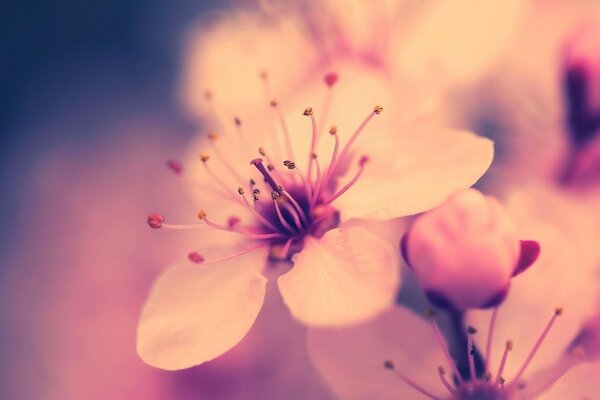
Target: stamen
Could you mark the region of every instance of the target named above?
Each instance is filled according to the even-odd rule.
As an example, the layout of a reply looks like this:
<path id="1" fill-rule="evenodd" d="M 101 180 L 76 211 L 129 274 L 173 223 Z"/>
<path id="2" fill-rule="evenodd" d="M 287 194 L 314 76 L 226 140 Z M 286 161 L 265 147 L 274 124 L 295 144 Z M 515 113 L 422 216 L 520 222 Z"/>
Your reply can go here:
<path id="1" fill-rule="evenodd" d="M 299 203 L 295 200 L 293 196 L 282 187 L 281 186 L 280 190 L 283 195 L 290 201 L 296 210 L 302 220 L 303 224 L 307 226 L 309 225 L 308 217 L 307 217 Z"/>
<path id="2" fill-rule="evenodd" d="M 551 329 L 557 318 L 562 315 L 563 311 L 564 310 L 560 307 L 555 308 L 554 313 L 541 335 L 538 339 L 527 358 L 523 365 L 515 377 L 514 377 L 507 390 L 514 388 L 521 378 L 529 365 L 533 359 L 540 347 L 546 337 Z"/>
<path id="3" fill-rule="evenodd" d="M 497 375 L 496 383 L 502 385 L 504 380 L 502 376 L 508 355 L 508 353 L 512 350 L 513 346 L 513 342 L 509 339 L 506 343 L 504 352 L 502 356 L 500 365 L 496 377 Z"/>
<path id="4" fill-rule="evenodd" d="M 493 339 L 493 335 L 494 331 L 499 308 L 495 307 L 492 313 L 489 326 L 486 347 L 486 353 L 485 357 L 486 363 L 486 372 L 490 372 L 491 360 L 491 351 Z"/>
<path id="5" fill-rule="evenodd" d="M 211 221 L 207 218 L 207 212 L 204 210 L 200 210 L 198 214 L 198 218 L 203 221 L 209 226 L 216 229 L 234 233 L 240 234 L 252 239 L 256 239 L 260 240 L 280 238 L 285 237 L 285 235 L 278 233 L 257 233 L 246 230 L 239 229 L 233 229 L 227 226 L 218 224 Z"/>
<path id="6" fill-rule="evenodd" d="M 375 106 L 373 110 L 358 127 L 344 147 L 339 157 L 339 162 L 337 163 L 335 168 L 337 169 L 340 163 L 344 161 L 348 154 L 353 144 L 370 121 L 375 115 L 379 115 L 384 109 L 379 105 Z"/>
<path id="7" fill-rule="evenodd" d="M 279 186 L 275 181 L 269 172 L 265 167 L 263 164 L 263 160 L 260 158 L 256 158 L 250 162 L 250 164 L 255 166 L 263 176 L 268 185 L 271 186 L 272 190 L 274 191 L 278 191 Z"/>
<path id="8" fill-rule="evenodd" d="M 438 372 L 440 379 L 441 380 L 443 384 L 453 397 L 456 396 L 456 391 L 453 387 L 448 381 L 445 376 L 445 369 L 441 366 L 438 367 Z"/>
<path id="9" fill-rule="evenodd" d="M 455 362 L 451 356 L 445 342 L 443 337 L 435 320 L 435 311 L 429 309 L 428 314 L 429 319 L 439 345 L 443 352 L 455 375 L 460 382 L 464 382 Z"/>
<path id="10" fill-rule="evenodd" d="M 169 224 L 165 223 L 162 227 L 165 229 L 178 230 L 189 230 L 202 229 L 206 229 L 206 227 L 201 224 Z"/>
<path id="11" fill-rule="evenodd" d="M 432 394 L 416 383 L 395 369 L 394 364 L 389 360 L 384 362 L 384 368 L 385 368 L 393 372 L 396 376 L 414 389 L 433 400 L 444 400 Z"/>
<path id="12" fill-rule="evenodd" d="M 283 133 L 287 152 L 287 156 L 291 158 L 295 158 L 294 156 L 290 133 L 289 134 L 289 129 L 282 112 L 280 108 L 277 100 L 273 99 L 270 103 L 271 107 L 275 110 Z"/>
<path id="13" fill-rule="evenodd" d="M 309 154 L 307 173 L 307 177 L 309 184 L 312 177 L 312 164 L 314 160 L 313 156 L 315 153 L 318 137 L 318 130 L 316 120 L 312 108 L 308 106 L 303 113 L 304 116 L 308 116 L 311 118 L 312 132 L 311 144 Z"/>
<path id="14" fill-rule="evenodd" d="M 287 167 L 290 170 L 294 171 L 299 177 L 303 186 L 304 187 L 306 192 L 307 198 L 311 199 L 311 193 L 312 193 L 308 180 L 306 179 L 305 178 L 300 169 L 296 166 L 295 162 L 289 160 L 285 160 L 284 162 L 283 160 L 283 165 Z"/>
<path id="15" fill-rule="evenodd" d="M 248 201 L 245 195 L 244 189 L 240 187 L 239 189 L 238 187 L 238 192 L 242 198 L 244 203 L 246 206 L 250 211 L 259 221 L 259 222 L 268 227 L 276 233 L 279 229 L 268 220 L 259 213 L 257 211 Z"/>
<path id="16" fill-rule="evenodd" d="M 339 148 L 339 137 L 337 134 L 337 126 L 331 126 L 329 132 L 335 139 L 334 149 L 332 155 L 332 157 L 326 172 L 323 181 L 322 186 L 328 187 L 329 183 L 330 178 L 331 179 L 333 168 L 336 164 L 337 156 Z"/>
<path id="17" fill-rule="evenodd" d="M 294 223 L 298 231 L 303 231 L 304 227 L 301 222 L 299 216 L 294 207 L 286 202 L 287 203 L 283 203 L 283 206 L 288 212 L 292 217 L 294 221 Z"/>
<path id="18" fill-rule="evenodd" d="M 162 227 L 165 220 L 164 216 L 160 214 L 154 213 L 155 214 L 150 214 L 147 218 L 147 222 L 150 227 L 154 229 L 158 229 Z"/>
<path id="19" fill-rule="evenodd" d="M 178 161 L 174 160 L 168 160 L 167 163 L 168 168 L 174 173 L 177 175 L 181 175 L 181 174 L 183 170 L 183 166 Z"/>
<path id="20" fill-rule="evenodd" d="M 268 246 L 266 243 L 262 243 L 240 251 L 230 255 L 215 259 L 209 260 L 210 261 L 205 261 L 204 257 L 196 252 L 189 253 L 188 258 L 192 261 L 200 264 L 207 265 L 219 263 L 232 259 Z M 196 258 L 202 261 L 195 261 L 192 257 Z"/>
<path id="21" fill-rule="evenodd" d="M 323 115 L 322 113 L 321 123 L 319 127 L 319 131 L 322 131 L 325 123 L 328 119 L 331 107 L 333 94 L 333 86 L 337 83 L 338 79 L 338 74 L 334 72 L 329 72 L 323 77 L 324 81 L 328 88 L 323 109 Z"/>
<path id="22" fill-rule="evenodd" d="M 228 171 L 238 182 L 242 182 L 245 180 L 233 167 L 223 155 L 216 144 L 217 138 L 218 140 L 218 136 L 215 132 L 211 132 L 208 134 L 209 142 L 214 152 L 217 157 L 225 167 Z"/>
<path id="23" fill-rule="evenodd" d="M 320 189 L 322 181 L 322 176 L 321 169 L 319 164 L 318 159 L 316 154 L 313 154 L 313 158 L 316 166 L 317 175 L 312 197 L 311 198 L 310 203 L 311 209 L 315 205 L 317 200 L 320 193 Z"/>
<path id="24" fill-rule="evenodd" d="M 280 222 L 288 232 L 292 234 L 296 233 L 295 229 L 287 222 L 283 216 L 279 205 L 279 201 L 278 200 L 280 196 L 278 192 L 274 191 L 271 194 L 274 206 Z"/>
<path id="25" fill-rule="evenodd" d="M 469 368 L 471 381 L 474 381 L 476 379 L 475 358 L 474 360 L 475 349 L 472 336 L 478 331 L 475 328 L 471 326 L 467 328 L 467 356 L 469 363 Z"/>
<path id="26" fill-rule="evenodd" d="M 201 153 L 200 158 L 206 170 L 211 177 L 212 180 L 220 187 L 223 192 L 223 194 L 234 199 L 237 203 L 237 199 L 235 199 L 229 189 L 217 176 L 208 165 L 208 161 L 210 160 L 210 155 L 207 153 Z"/>
<path id="27" fill-rule="evenodd" d="M 341 189 L 336 193 L 332 195 L 323 202 L 324 205 L 327 205 L 331 203 L 343 194 L 355 184 L 358 180 L 364 171 L 364 167 L 368 161 L 368 156 L 362 156 L 359 161 L 359 170 L 349 183 L 348 183 Z"/>

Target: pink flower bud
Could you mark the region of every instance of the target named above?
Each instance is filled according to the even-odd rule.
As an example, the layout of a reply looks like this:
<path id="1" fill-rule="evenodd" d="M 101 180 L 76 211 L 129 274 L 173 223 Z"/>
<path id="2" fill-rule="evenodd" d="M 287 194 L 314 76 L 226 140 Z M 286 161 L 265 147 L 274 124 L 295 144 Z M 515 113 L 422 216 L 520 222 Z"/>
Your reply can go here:
<path id="1" fill-rule="evenodd" d="M 445 204 L 418 217 L 402 240 L 401 246 L 405 260 L 413 270 L 431 302 L 438 306 L 458 310 L 490 307 L 499 304 L 507 294 L 512 277 L 526 269 L 536 260 L 539 253 L 539 245 L 533 241 L 520 241 L 515 227 L 505 211 L 495 198 L 484 195 L 473 189 L 467 189 L 450 197 Z"/>

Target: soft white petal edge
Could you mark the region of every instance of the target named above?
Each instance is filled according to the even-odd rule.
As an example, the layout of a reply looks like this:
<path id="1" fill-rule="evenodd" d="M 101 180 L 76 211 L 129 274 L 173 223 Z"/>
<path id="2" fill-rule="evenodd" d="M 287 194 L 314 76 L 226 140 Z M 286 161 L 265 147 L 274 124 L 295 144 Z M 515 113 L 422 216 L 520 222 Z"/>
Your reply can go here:
<path id="1" fill-rule="evenodd" d="M 157 280 L 143 309 L 137 332 L 137 353 L 147 364 L 167 370 L 174 370 L 186 368 L 211 360 L 227 351 L 240 342 L 254 322 L 262 306 L 265 294 L 266 280 L 259 272 L 267 259 L 266 249 L 260 249 L 253 252 L 223 262 L 210 265 L 185 264 L 172 267 L 163 273 Z"/>
<path id="2" fill-rule="evenodd" d="M 488 169 L 493 159 L 494 151 L 493 141 L 468 131 L 440 129 L 432 132 L 412 133 L 397 139 L 369 143 L 369 150 L 373 155 L 366 167 L 364 174 L 348 192 L 334 203 L 342 212 L 344 219 L 361 218 L 382 220 L 416 214 L 433 208 L 444 202 L 450 194 L 473 185 Z"/>
<path id="3" fill-rule="evenodd" d="M 337 396 L 342 399 L 421 400 L 425 397 L 403 382 L 391 371 L 384 369 L 385 360 L 391 360 L 402 373 L 432 393 L 443 393 L 444 390 L 436 372 L 436 366 L 447 365 L 438 345 L 432 329 L 425 320 L 404 307 L 394 306 L 375 318 L 363 324 L 345 328 L 310 328 L 308 338 L 308 347 L 311 358 L 316 367 Z"/>
<path id="4" fill-rule="evenodd" d="M 360 226 L 342 231 L 338 229 L 329 231 L 320 239 L 307 237 L 302 251 L 293 258 L 294 266 L 289 272 L 278 279 L 278 285 L 284 301 L 295 318 L 309 325 L 324 326 L 337 326 L 359 322 L 375 315 L 391 305 L 398 289 L 400 279 L 398 258 L 390 245 Z"/>

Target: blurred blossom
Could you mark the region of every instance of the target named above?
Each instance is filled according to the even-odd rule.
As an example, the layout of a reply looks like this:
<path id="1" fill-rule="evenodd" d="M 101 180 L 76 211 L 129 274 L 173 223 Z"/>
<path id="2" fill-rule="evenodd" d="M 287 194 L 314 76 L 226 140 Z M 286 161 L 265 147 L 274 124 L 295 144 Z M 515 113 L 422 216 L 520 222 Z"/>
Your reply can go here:
<path id="1" fill-rule="evenodd" d="M 392 304 L 398 288 L 397 258 L 389 243 L 358 224 L 344 224 L 352 218 L 381 221 L 421 212 L 438 204 L 454 191 L 472 185 L 490 165 L 493 151 L 491 143 L 468 132 L 415 127 L 412 132 L 398 132 L 380 106 L 367 106 L 368 99 L 378 96 L 382 83 L 356 73 L 356 79 L 337 82 L 336 72 L 325 74 L 324 81 L 309 85 L 295 97 L 286 99 L 288 104 L 307 104 L 324 95 L 329 101 L 333 92 L 339 100 L 314 109 L 298 106 L 293 114 L 284 114 L 275 100 L 246 119 L 233 117 L 230 124 L 220 120 L 221 132 L 210 132 L 198 147 L 205 150 L 187 167 L 171 162 L 171 169 L 197 191 L 200 207 L 198 224 L 172 224 L 161 214 L 149 215 L 150 227 L 166 229 L 197 229 L 199 249 L 188 253 L 188 259 L 169 269 L 158 279 L 143 311 L 138 331 L 138 352 L 148 364 L 167 369 L 181 369 L 213 359 L 238 343 L 251 327 L 262 305 L 266 281 L 275 278 L 284 301 L 295 318 L 307 324 L 331 326 L 355 323 L 373 316 Z M 359 110 L 371 110 L 353 129 L 348 129 L 348 122 L 360 118 Z M 366 84 L 371 89 L 358 99 L 348 95 Z M 269 75 L 262 75 L 263 84 L 270 85 Z M 214 98 L 210 96 L 205 101 L 212 104 Z M 322 126 L 330 126 L 326 134 Z"/>
<path id="2" fill-rule="evenodd" d="M 527 269 L 537 258 L 540 246 L 534 241 L 520 241 L 515 227 L 506 212 L 496 199 L 490 196 L 485 196 L 472 188 L 452 195 L 442 206 L 419 217 L 410 227 L 401 244 L 406 263 L 415 273 L 429 300 L 437 306 L 459 311 L 474 308 L 486 308 L 496 306 L 502 302 L 508 293 L 511 278 Z"/>
<path id="3" fill-rule="evenodd" d="M 597 394 L 597 389 L 588 383 L 589 370 L 578 368 L 588 362 L 596 371 L 600 371 L 600 328 L 597 317 L 578 321 L 577 330 L 573 336 L 565 336 L 555 329 L 566 321 L 557 321 L 563 314 L 563 307 L 556 307 L 552 313 L 546 293 L 546 311 L 511 308 L 512 315 L 500 304 L 490 312 L 477 312 L 474 319 L 468 312 L 465 317 L 473 326 L 465 324 L 464 313 L 450 310 L 459 339 L 464 336 L 464 342 L 459 345 L 463 354 L 453 354 L 452 336 L 445 337 L 434 312 L 428 314 L 428 322 L 402 307 L 398 306 L 364 324 L 348 328 L 312 328 L 309 337 L 309 347 L 314 361 L 336 394 L 345 399 L 373 398 L 382 399 L 480 399 L 499 400 L 563 398 L 558 390 L 553 394 L 552 386 L 566 373 L 579 382 L 571 387 L 570 398 Z M 479 240 L 468 241 L 446 251 L 449 258 L 469 259 L 472 254 L 477 259 L 488 261 L 457 272 L 454 264 L 442 263 L 439 267 L 439 275 L 462 273 L 464 285 L 460 293 L 479 293 L 487 280 L 471 280 L 470 275 L 480 275 L 479 269 L 491 268 L 504 256 L 493 253 L 480 253 L 481 243 L 486 243 L 506 233 L 507 226 L 493 221 L 480 234 Z M 436 220 L 436 214 L 444 213 L 468 233 L 477 217 L 481 217 L 482 208 L 477 206 L 463 209 L 463 214 L 458 216 L 453 208 L 458 202 L 475 201 L 475 192 L 467 191 L 420 218 Z M 417 233 L 409 229 L 409 260 L 412 266 L 428 260 L 431 256 L 426 252 L 411 252 L 410 242 Z M 435 228 L 445 232 L 448 238 L 453 238 L 454 230 L 441 224 Z M 516 253 L 518 246 L 515 236 L 505 238 Z M 536 336 L 533 329 L 537 325 L 540 333 Z M 544 348 L 547 356 L 538 357 Z M 539 267 L 535 265 L 522 276 Z M 497 275 L 496 280 L 502 282 L 503 278 Z M 514 336 L 503 336 L 509 331 Z M 423 280 L 417 271 L 417 280 Z M 479 201 L 485 200 L 480 194 Z"/>
<path id="4" fill-rule="evenodd" d="M 271 77 L 272 92 L 286 98 L 332 69 L 342 73 L 343 67 L 360 68 L 385 78 L 387 87 L 394 88 L 396 97 L 391 105 L 402 112 L 405 119 L 415 118 L 437 106 L 448 87 L 478 80 L 495 67 L 521 23 L 529 2 L 520 0 L 494 0 L 483 3 L 475 0 L 424 1 L 396 0 L 383 0 L 367 2 L 357 0 L 296 1 L 272 1 L 247 2 L 245 7 L 233 7 L 221 13 L 203 18 L 191 33 L 188 41 L 182 84 L 182 92 L 185 104 L 192 114 L 203 116 L 214 111 L 206 108 L 204 97 L 205 91 L 214 87 L 220 102 L 220 112 L 238 113 L 256 106 L 265 95 L 262 85 L 255 78 L 260 71 L 267 71 Z"/>

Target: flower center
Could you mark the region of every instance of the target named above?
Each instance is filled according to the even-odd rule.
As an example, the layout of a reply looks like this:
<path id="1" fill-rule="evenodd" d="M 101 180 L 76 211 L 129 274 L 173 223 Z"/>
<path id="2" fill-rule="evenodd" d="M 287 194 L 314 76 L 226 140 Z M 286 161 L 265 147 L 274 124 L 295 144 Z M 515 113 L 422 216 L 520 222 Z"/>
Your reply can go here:
<path id="1" fill-rule="evenodd" d="M 263 178 L 256 180 L 243 178 L 246 171 L 235 168 L 235 160 L 229 159 L 227 152 L 219 150 L 218 134 L 209 133 L 208 142 L 212 150 L 201 154 L 200 158 L 208 178 L 219 196 L 243 207 L 252 220 L 236 215 L 231 216 L 226 223 L 219 223 L 211 219 L 207 210 L 201 209 L 197 217 L 204 223 L 188 225 L 165 223 L 165 218 L 160 214 L 153 214 L 148 217 L 148 224 L 153 228 L 188 229 L 206 227 L 243 235 L 257 243 L 250 250 L 266 246 L 270 247 L 270 258 L 277 260 L 289 260 L 291 256 L 301 250 L 306 236 L 310 235 L 318 238 L 339 225 L 340 212 L 331 204 L 348 191 L 361 177 L 369 157 L 363 156 L 358 159 L 358 169 L 342 187 L 339 183 L 353 157 L 353 145 L 372 118 L 384 109 L 376 105 L 341 148 L 336 126 L 331 127 L 328 132 L 334 140 L 333 149 L 326 168 L 322 168 L 316 149 L 320 130 L 312 108 L 306 108 L 302 114 L 311 120 L 311 142 L 306 164 L 306 171 L 301 171 L 296 162 L 289 130 L 277 101 L 273 99 L 269 104 L 275 111 L 277 119 L 280 123 L 287 154 L 291 159 L 276 162 L 262 146 L 257 149 L 261 157 L 249 161 Z M 237 116 L 234 120 L 240 141 L 248 148 L 249 141 L 241 127 L 241 121 Z M 222 178 L 224 172 L 243 185 L 238 187 L 236 197 L 234 188 L 229 187 Z M 184 167 L 176 161 L 169 161 L 168 166 L 177 175 L 184 176 Z M 338 75 L 331 73 L 323 79 L 330 90 L 335 83 Z M 193 252 L 187 258 L 196 263 L 207 263 L 201 254 Z M 212 155 L 219 164 L 213 171 Z M 327 104 L 324 114 L 330 109 Z M 208 95 L 207 100 L 213 99 Z"/>
<path id="2" fill-rule="evenodd" d="M 470 376 L 464 378 L 459 371 L 458 365 L 451 356 L 447 345 L 440 330 L 435 321 L 435 314 L 431 312 L 429 317 L 439 345 L 452 369 L 452 379 L 447 379 L 444 367 L 438 367 L 438 374 L 443 385 L 451 396 L 447 399 L 457 400 L 513 400 L 517 398 L 525 398 L 518 391 L 526 387 L 522 379 L 523 375 L 535 356 L 556 320 L 562 313 L 562 308 L 556 308 L 552 317 L 546 326 L 517 373 L 509 382 L 503 376 L 509 352 L 513 349 L 513 341 L 507 341 L 497 372 L 490 372 L 490 352 L 497 313 L 497 307 L 493 312 L 488 333 L 486 349 L 486 371 L 479 377 L 476 371 L 475 364 L 476 349 L 473 338 L 478 331 L 471 327 L 466 330 L 468 338 L 466 352 L 469 362 L 469 370 Z M 397 377 L 428 398 L 435 400 L 442 400 L 446 399 L 435 395 L 419 385 L 401 372 L 397 370 L 391 361 L 385 361 L 384 367 L 394 372 Z M 555 379 L 559 379 L 562 374 Z"/>

